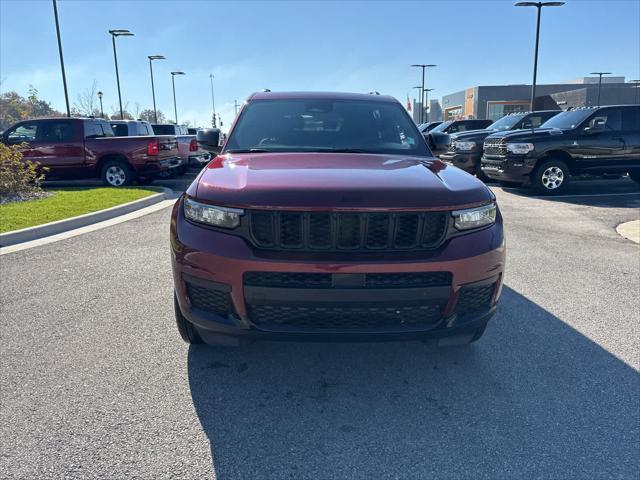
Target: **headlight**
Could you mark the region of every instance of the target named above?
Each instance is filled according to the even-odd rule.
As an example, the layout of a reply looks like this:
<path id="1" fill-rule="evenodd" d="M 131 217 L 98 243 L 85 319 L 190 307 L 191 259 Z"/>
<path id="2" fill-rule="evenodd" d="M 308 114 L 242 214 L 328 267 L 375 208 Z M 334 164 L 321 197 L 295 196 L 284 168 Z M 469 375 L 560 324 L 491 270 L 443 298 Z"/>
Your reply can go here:
<path id="1" fill-rule="evenodd" d="M 507 151 L 514 154 L 526 154 L 533 150 L 534 150 L 534 145 L 530 143 L 507 143 L 506 146 Z"/>
<path id="2" fill-rule="evenodd" d="M 456 149 L 456 150 L 463 151 L 469 151 L 473 150 L 476 146 L 476 143 L 474 142 L 457 141 L 453 143 Z"/>
<path id="3" fill-rule="evenodd" d="M 224 207 L 214 206 L 197 202 L 185 197 L 184 202 L 184 211 L 186 218 L 192 221 L 213 226 L 232 229 L 237 227 L 240 223 L 240 216 L 244 214 L 244 210 Z"/>
<path id="4" fill-rule="evenodd" d="M 484 206 L 465 210 L 453 211 L 452 214 L 455 220 L 454 223 L 456 229 L 461 230 L 467 230 L 493 224 L 495 221 L 497 209 L 496 204 L 491 204 Z"/>

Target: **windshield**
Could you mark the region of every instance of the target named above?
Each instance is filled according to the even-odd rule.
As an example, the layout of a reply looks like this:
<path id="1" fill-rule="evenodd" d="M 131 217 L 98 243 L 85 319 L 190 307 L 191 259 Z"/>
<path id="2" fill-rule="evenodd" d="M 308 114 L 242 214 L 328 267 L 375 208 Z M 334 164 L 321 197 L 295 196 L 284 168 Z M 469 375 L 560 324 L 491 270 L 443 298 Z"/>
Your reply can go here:
<path id="1" fill-rule="evenodd" d="M 509 130 L 525 117 L 522 115 L 508 115 L 501 118 L 489 126 L 486 130 L 497 131 L 504 131 Z"/>
<path id="2" fill-rule="evenodd" d="M 593 110 L 586 109 L 584 110 L 576 110 L 563 112 L 556 115 L 545 122 L 538 128 L 547 128 L 570 129 L 576 128 L 581 123 L 593 113 Z"/>
<path id="3" fill-rule="evenodd" d="M 453 121 L 447 121 L 445 122 L 444 122 L 439 125 L 431 130 L 431 132 L 441 132 L 443 131 L 453 123 Z"/>
<path id="4" fill-rule="evenodd" d="M 414 124 L 400 104 L 392 102 L 356 100 L 312 99 L 253 100 L 245 107 L 229 137 L 225 152 L 253 151 L 272 152 L 302 152 L 306 151 L 321 152 L 383 153 L 425 156 L 431 155 L 424 140 Z"/>

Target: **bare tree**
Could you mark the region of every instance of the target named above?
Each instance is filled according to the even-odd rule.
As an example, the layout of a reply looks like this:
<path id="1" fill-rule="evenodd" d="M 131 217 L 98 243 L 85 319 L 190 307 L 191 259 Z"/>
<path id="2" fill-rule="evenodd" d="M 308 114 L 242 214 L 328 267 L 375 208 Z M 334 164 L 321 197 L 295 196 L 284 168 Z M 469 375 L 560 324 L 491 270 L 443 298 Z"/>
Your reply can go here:
<path id="1" fill-rule="evenodd" d="M 99 117 L 99 108 L 97 104 L 97 81 L 94 80 L 90 88 L 77 95 L 77 101 L 73 105 L 74 111 L 82 115 L 90 116 L 95 115 L 97 111 Z"/>

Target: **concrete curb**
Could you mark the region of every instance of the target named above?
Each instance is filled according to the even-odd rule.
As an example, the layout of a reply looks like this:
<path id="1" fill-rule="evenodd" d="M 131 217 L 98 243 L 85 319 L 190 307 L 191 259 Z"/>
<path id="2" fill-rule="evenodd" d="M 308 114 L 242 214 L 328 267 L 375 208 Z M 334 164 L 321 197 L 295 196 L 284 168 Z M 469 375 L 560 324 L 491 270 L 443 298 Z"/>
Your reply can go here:
<path id="1" fill-rule="evenodd" d="M 635 220 L 629 222 L 623 223 L 617 226 L 616 230 L 618 234 L 625 238 L 634 242 L 640 244 L 640 220 Z"/>
<path id="2" fill-rule="evenodd" d="M 39 239 L 107 220 L 116 217 L 127 214 L 160 202 L 172 196 L 174 192 L 170 189 L 162 187 L 164 192 L 151 195 L 147 197 L 120 205 L 70 218 L 0 234 L 0 247 L 5 247 Z"/>

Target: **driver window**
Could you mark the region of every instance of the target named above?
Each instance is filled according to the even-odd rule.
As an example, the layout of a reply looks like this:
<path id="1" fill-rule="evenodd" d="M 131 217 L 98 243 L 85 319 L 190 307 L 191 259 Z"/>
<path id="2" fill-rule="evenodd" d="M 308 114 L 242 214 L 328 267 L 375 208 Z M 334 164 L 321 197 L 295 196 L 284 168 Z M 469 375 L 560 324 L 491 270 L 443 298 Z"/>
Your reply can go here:
<path id="1" fill-rule="evenodd" d="M 622 123 L 621 114 L 620 110 L 612 109 L 599 113 L 589 122 L 589 126 L 594 129 L 597 130 L 620 131 L 622 128 Z"/>
<path id="2" fill-rule="evenodd" d="M 8 133 L 7 138 L 8 144 L 18 144 L 24 142 L 34 142 L 36 138 L 37 132 L 37 124 L 33 123 L 27 123 L 19 126 L 12 131 Z"/>

